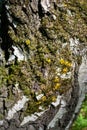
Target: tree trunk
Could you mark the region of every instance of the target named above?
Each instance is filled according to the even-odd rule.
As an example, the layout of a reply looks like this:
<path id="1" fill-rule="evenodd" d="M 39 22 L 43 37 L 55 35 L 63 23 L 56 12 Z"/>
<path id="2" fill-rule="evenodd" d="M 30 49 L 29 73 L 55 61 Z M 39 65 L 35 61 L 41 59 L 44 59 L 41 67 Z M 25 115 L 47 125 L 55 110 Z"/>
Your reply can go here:
<path id="1" fill-rule="evenodd" d="M 0 3 L 0 59 L 0 96 L 0 130 L 37 130 L 69 130 L 81 107 L 82 101 L 84 100 L 86 91 L 87 73 L 86 53 L 87 37 L 87 17 L 86 13 L 87 11 L 86 0 L 80 1 L 70 0 L 72 1 L 64 0 L 29 0 L 2 0 Z"/>

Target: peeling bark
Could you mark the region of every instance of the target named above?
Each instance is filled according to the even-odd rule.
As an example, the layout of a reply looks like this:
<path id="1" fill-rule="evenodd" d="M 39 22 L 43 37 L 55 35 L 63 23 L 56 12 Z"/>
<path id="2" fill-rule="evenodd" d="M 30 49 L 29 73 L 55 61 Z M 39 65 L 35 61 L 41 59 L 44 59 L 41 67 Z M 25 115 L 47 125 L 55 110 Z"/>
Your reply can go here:
<path id="1" fill-rule="evenodd" d="M 86 10 L 85 0 L 81 3 L 80 1 L 70 1 L 72 2 L 61 0 L 63 1 L 53 0 L 52 1 L 46 0 L 18 0 L 6 0 L 8 1 L 3 0 L 0 4 L 0 66 L 0 74 L 2 73 L 0 85 L 1 85 L 0 90 L 1 95 L 0 96 L 0 130 L 36 130 L 69 130 L 73 122 L 77 116 L 80 109 L 83 101 L 85 97 L 85 93 L 87 92 L 86 78 L 87 72 L 86 64 L 87 42 L 87 29 L 86 14 L 87 8 Z M 65 75 L 61 72 L 61 77 L 59 74 L 59 67 L 64 66 L 62 65 L 59 66 L 61 57 L 72 62 L 71 74 L 71 78 L 67 79 L 67 84 L 62 83 L 62 88 L 57 91 L 54 90 L 52 85 L 59 85 L 55 82 L 59 81 L 54 81 L 54 77 L 59 76 L 62 82 L 62 78 L 66 79 L 69 74 Z M 35 110 L 32 111 L 33 108 L 37 107 L 37 105 L 32 108 L 29 108 L 29 105 L 36 103 L 43 97 L 44 93 L 45 93 L 45 98 L 43 99 L 51 97 L 50 95 L 56 96 L 56 101 L 54 102 L 49 101 L 50 103 L 43 101 L 43 102 L 48 103 L 49 107 L 46 105 L 45 111 L 41 106 L 40 110 L 35 112 Z M 44 85 L 48 89 L 50 85 L 50 88 L 54 91 L 43 92 Z M 22 98 L 25 94 L 29 99 L 22 104 Z M 40 92 L 39 99 L 37 97 L 38 90 Z M 9 115 L 13 110 L 15 114 Z M 63 67 L 62 71 L 66 71 Z M 17 106 L 17 110 L 15 110 L 15 106 Z M 26 122 L 24 125 L 25 120 L 26 118 Z M 30 101 L 32 97 L 32 102 Z M 42 91 L 43 93 L 41 96 Z"/>

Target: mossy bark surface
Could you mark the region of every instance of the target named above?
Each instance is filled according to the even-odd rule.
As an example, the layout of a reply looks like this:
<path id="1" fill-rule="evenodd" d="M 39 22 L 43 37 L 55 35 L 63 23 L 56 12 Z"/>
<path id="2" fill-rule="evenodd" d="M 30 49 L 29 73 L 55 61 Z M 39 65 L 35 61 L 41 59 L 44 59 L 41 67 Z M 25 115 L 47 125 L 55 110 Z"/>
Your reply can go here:
<path id="1" fill-rule="evenodd" d="M 85 95 L 85 88 L 83 92 L 81 86 L 82 80 L 81 76 L 82 72 L 80 68 L 83 64 L 86 59 L 87 43 L 87 7 L 86 0 L 77 0 L 79 1 L 71 0 L 61 0 L 63 1 L 54 0 L 48 1 L 50 0 L 30 0 L 32 1 L 24 0 L 6 0 L 8 1 L 3 0 L 0 4 L 0 17 L 1 21 L 0 26 L 0 35 L 1 39 L 0 44 L 0 75 L 1 73 L 0 80 L 0 113 L 1 111 L 0 119 L 7 123 L 7 129 L 11 130 L 14 129 L 27 129 L 29 126 L 29 130 L 33 129 L 46 130 L 65 130 L 69 129 L 81 106 L 82 101 Z M 23 96 L 26 96 L 28 100 L 26 102 L 23 108 L 17 111 L 15 115 L 10 119 L 8 119 L 8 114 L 10 109 L 14 107 Z M 32 121 L 28 121 L 26 125 L 21 126 L 23 119 L 27 116 L 32 116 L 34 114 L 36 120 Z M 35 112 L 40 113 L 44 111 L 44 113 L 36 118 Z M 4 123 L 0 126 L 2 130 L 5 129 Z M 84 96 L 80 95 L 82 91 Z M 84 89 L 86 85 L 82 85 Z M 57 101 L 58 105 L 55 105 Z M 13 119 L 15 121 L 13 124 Z M 76 106 L 79 105 L 79 107 Z"/>

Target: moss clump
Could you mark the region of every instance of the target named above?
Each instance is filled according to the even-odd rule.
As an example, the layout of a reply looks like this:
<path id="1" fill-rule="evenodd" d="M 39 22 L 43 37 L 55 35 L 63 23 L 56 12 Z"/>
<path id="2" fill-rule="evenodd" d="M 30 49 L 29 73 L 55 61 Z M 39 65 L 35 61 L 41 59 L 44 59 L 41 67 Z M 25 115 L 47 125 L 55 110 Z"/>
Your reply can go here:
<path id="1" fill-rule="evenodd" d="M 50 14 L 48 13 L 41 17 L 41 22 L 39 19 L 38 13 L 36 13 L 36 18 L 33 14 L 30 7 L 24 13 L 23 9 L 19 8 L 19 12 L 13 11 L 17 9 L 20 6 L 14 7 L 12 12 L 12 7 L 10 10 L 13 14 L 14 23 L 17 23 L 17 27 L 15 29 L 11 26 L 9 27 L 8 32 L 9 37 L 12 39 L 12 44 L 16 45 L 21 47 L 25 55 L 26 52 L 28 56 L 28 58 L 27 62 L 21 62 L 16 65 L 15 64 L 10 66 L 9 67 L 8 85 L 15 85 L 17 82 L 19 85 L 19 87 L 25 95 L 29 97 L 30 101 L 28 103 L 28 107 L 26 111 L 26 112 L 31 114 L 36 111 L 39 111 L 39 107 L 40 105 L 46 108 L 47 108 L 54 99 L 54 102 L 57 95 L 56 94 L 57 92 L 61 94 L 65 94 L 70 88 L 71 81 L 72 65 L 73 67 L 72 61 L 77 61 L 80 65 L 81 61 L 81 57 L 76 55 L 75 54 L 72 58 L 72 53 L 70 49 L 70 38 L 75 39 L 79 39 L 79 42 L 84 42 L 85 45 L 87 41 L 87 26 L 86 17 L 87 19 L 86 12 L 86 0 L 78 1 L 73 0 L 69 1 L 63 0 L 60 4 L 61 6 L 58 5 L 55 9 L 52 5 L 52 10 Z M 44 97 L 38 101 L 36 96 L 40 94 L 43 94 Z M 56 20 L 52 18 L 54 14 L 56 16 Z M 27 3 L 27 1 L 24 2 Z M 78 47 L 81 48 L 81 46 Z"/>
<path id="2" fill-rule="evenodd" d="M 0 114 L 0 120 L 3 120 L 4 117 L 3 114 Z"/>
<path id="3" fill-rule="evenodd" d="M 60 55 L 58 54 L 58 50 L 55 49 L 54 46 L 51 45 L 55 44 L 50 42 L 51 43 L 50 46 L 42 43 L 38 43 L 37 48 L 37 49 L 32 56 L 32 58 L 28 60 L 28 64 L 27 62 L 21 62 L 15 65 L 10 65 L 9 69 L 8 84 L 11 85 L 15 85 L 17 82 L 19 85 L 18 87 L 22 90 L 23 94 L 30 98 L 27 108 L 25 113 L 27 113 L 31 114 L 36 111 L 38 112 L 39 110 L 39 106 L 46 108 L 51 104 L 51 102 L 55 100 L 56 102 L 57 92 L 58 92 L 61 94 L 71 88 L 66 85 L 70 82 L 69 78 L 68 78 L 65 80 L 61 78 L 61 76 L 63 72 L 63 70 L 65 75 L 67 75 L 68 72 L 71 72 L 72 64 L 71 59 L 70 61 L 71 56 L 69 48 L 66 45 L 64 48 L 60 48 L 59 51 L 60 51 Z M 41 95 L 39 94 L 43 94 L 42 98 L 39 101 L 37 98 L 38 95 Z M 57 72 L 57 68 L 60 68 L 61 72 Z M 67 48 L 65 52 L 67 53 L 63 53 L 65 49 L 66 48 Z M 67 71 L 64 71 L 64 70 L 66 67 Z M 42 50 L 42 48 L 44 44 L 44 48 Z M 53 52 L 50 54 L 51 50 Z M 59 45 L 58 43 L 57 47 Z M 57 60 L 54 59 L 56 58 Z M 48 97 L 49 95 L 49 99 Z"/>
<path id="4" fill-rule="evenodd" d="M 5 67 L 0 67 L 0 88 L 6 85 L 7 77 L 7 71 Z"/>

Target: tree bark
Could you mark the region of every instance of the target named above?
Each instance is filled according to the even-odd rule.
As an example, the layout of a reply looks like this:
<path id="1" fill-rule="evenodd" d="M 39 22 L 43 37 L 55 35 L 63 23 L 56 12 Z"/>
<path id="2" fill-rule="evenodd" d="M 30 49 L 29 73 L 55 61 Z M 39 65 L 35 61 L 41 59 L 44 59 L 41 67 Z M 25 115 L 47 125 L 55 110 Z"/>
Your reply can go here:
<path id="1" fill-rule="evenodd" d="M 79 111 L 81 107 L 82 101 L 84 100 L 86 91 L 87 91 L 86 84 L 87 79 L 86 78 L 87 73 L 86 62 L 86 56 L 87 34 L 87 30 L 86 13 L 87 9 L 85 0 L 76 2 L 78 1 L 50 0 L 18 0 L 3 0 L 0 4 L 0 20 L 1 18 L 0 27 L 0 62 L 0 71 L 1 75 L 0 79 L 1 81 L 0 94 L 1 92 L 0 101 L 0 113 L 1 111 L 0 120 L 0 130 L 37 130 L 69 130 L 73 122 L 77 116 Z M 37 97 L 42 95 L 40 101 Z M 16 105 L 20 103 L 20 107 Z M 56 98 L 54 102 L 53 97 Z M 43 107 L 40 110 L 39 107 Z M 13 115 L 11 112 L 13 109 Z M 28 117 L 28 121 L 27 119 L 26 116 Z M 42 114 L 39 113 L 42 112 Z M 30 119 L 33 118 L 33 120 Z"/>

